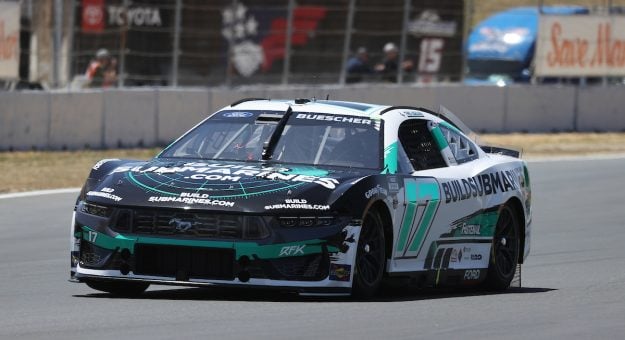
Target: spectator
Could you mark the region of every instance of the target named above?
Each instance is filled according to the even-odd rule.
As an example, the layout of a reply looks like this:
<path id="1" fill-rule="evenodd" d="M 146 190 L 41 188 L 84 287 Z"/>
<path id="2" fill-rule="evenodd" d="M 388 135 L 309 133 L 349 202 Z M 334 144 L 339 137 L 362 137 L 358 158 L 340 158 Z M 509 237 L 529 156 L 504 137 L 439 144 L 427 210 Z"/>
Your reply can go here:
<path id="1" fill-rule="evenodd" d="M 367 49 L 364 47 L 359 47 L 355 55 L 350 58 L 347 62 L 347 74 L 346 83 L 353 83 L 360 82 L 364 79 L 362 77 L 373 73 L 373 69 L 369 64 L 369 59 Z"/>
<path id="2" fill-rule="evenodd" d="M 383 50 L 384 54 L 384 58 L 381 63 L 377 64 L 375 67 L 375 71 L 380 74 L 385 81 L 393 82 L 397 82 L 398 62 L 398 50 L 396 44 L 389 42 L 385 44 Z M 406 60 L 401 63 L 402 68 L 406 71 L 410 71 L 413 67 L 413 63 L 409 60 Z"/>
<path id="3" fill-rule="evenodd" d="M 116 72 L 117 63 L 116 59 L 112 58 L 107 49 L 99 49 L 96 54 L 96 58 L 90 62 L 90 63 L 85 74 L 88 82 L 88 86 L 94 88 L 100 87 L 104 88 L 114 86 L 117 79 L 117 70 Z"/>

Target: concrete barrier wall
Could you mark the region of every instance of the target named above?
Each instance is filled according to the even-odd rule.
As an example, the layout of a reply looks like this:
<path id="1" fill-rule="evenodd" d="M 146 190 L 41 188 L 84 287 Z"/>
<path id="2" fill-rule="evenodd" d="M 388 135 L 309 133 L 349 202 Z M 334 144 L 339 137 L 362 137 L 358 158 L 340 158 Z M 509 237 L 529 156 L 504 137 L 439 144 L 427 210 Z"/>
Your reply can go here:
<path id="1" fill-rule="evenodd" d="M 200 90 L 162 90 L 158 90 L 157 103 L 158 114 L 157 117 L 157 141 L 159 145 L 168 144 L 177 138 L 183 133 L 207 117 L 211 109 L 209 92 Z"/>
<path id="2" fill-rule="evenodd" d="M 104 139 L 102 145 L 107 148 L 135 146 L 144 146 L 155 145 L 157 140 L 157 118 L 158 112 L 157 91 L 150 89 L 140 90 L 118 90 L 106 91 L 104 94 L 104 118 L 103 122 L 104 130 Z"/>
<path id="3" fill-rule="evenodd" d="M 51 115 L 49 148 L 54 149 L 73 149 L 101 147 L 103 138 L 102 133 L 102 125 L 103 119 L 102 115 L 104 99 L 103 92 L 97 92 L 75 93 L 59 93 L 50 95 L 50 109 Z"/>
<path id="4" fill-rule="evenodd" d="M 621 87 L 591 87 L 579 89 L 578 112 L 576 123 L 577 129 L 583 131 L 625 131 L 625 88 Z"/>
<path id="5" fill-rule="evenodd" d="M 506 104 L 503 131 L 551 132 L 552 131 L 571 131 L 575 129 L 575 101 L 577 88 L 569 86 L 567 87 L 546 87 L 513 86 L 504 88 L 508 91 L 506 98 Z"/>
<path id="6" fill-rule="evenodd" d="M 462 119 L 465 124 L 477 132 L 498 131 L 504 131 L 505 103 L 506 88 L 501 87 L 469 86 L 452 86 L 448 87 L 439 87 L 437 93 L 437 102 L 453 112 Z"/>
<path id="7" fill-rule="evenodd" d="M 1 115 L 4 117 L 0 120 L 3 126 L 1 130 L 3 135 L 0 139 L 2 145 L 0 148 L 5 149 L 7 144 L 12 145 L 16 148 L 30 149 L 33 148 L 39 149 L 49 147 L 50 131 L 50 112 L 49 108 L 50 94 L 43 92 L 20 92 L 0 95 L 0 107 L 2 107 Z"/>
<path id="8" fill-rule="evenodd" d="M 515 86 L 502 87 L 450 85 L 414 86 L 357 84 L 348 88 L 335 85 L 274 87 L 258 86 L 235 89 L 179 89 L 155 88 L 99 90 L 79 92 L 24 92 L 0 93 L 0 150 L 17 149 L 62 149 L 128 147 L 162 145 L 169 143 L 213 112 L 239 99 L 248 97 L 271 98 L 309 98 L 347 100 L 385 104 L 418 106 L 437 110 L 440 104 L 458 115 L 469 126 L 479 132 L 515 132 L 588 131 L 625 131 L 625 87 L 619 86 L 609 87 Z"/>

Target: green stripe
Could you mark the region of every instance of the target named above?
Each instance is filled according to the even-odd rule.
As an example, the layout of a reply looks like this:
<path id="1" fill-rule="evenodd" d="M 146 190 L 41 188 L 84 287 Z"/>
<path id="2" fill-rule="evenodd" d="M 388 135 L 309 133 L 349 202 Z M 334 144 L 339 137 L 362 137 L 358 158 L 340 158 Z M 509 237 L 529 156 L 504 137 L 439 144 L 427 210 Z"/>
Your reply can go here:
<path id="1" fill-rule="evenodd" d="M 408 235 L 411 229 L 416 211 L 418 207 L 415 202 L 409 202 L 406 209 L 407 209 L 403 224 L 402 224 L 398 242 L 396 247 L 396 251 L 401 252 L 403 251 L 406 244 Z"/>
<path id="2" fill-rule="evenodd" d="M 411 251 L 415 251 L 419 249 L 422 243 L 429 226 L 434 216 L 434 212 L 435 212 L 439 202 L 438 200 L 428 201 L 424 215 L 421 222 L 418 227 L 417 232 L 415 236 L 411 245 L 408 250 Z"/>
<path id="3" fill-rule="evenodd" d="M 91 243 L 105 249 L 114 250 L 128 248 L 132 254 L 135 251 L 134 246 L 140 244 L 165 245 L 216 248 L 235 249 L 236 257 L 240 258 L 241 256 L 256 257 L 263 259 L 272 259 L 288 256 L 279 256 L 282 249 L 286 247 L 295 247 L 304 245 L 301 251 L 291 256 L 302 256 L 321 253 L 325 244 L 329 253 L 336 253 L 340 251 L 337 247 L 328 245 L 326 241 L 321 239 L 266 245 L 260 245 L 254 242 L 235 242 L 221 241 L 199 240 L 177 239 L 149 237 L 127 237 L 120 234 L 115 237 L 112 237 L 96 231 L 89 227 L 83 226 L 82 238 L 89 242 L 89 231 L 97 233 L 96 241 Z"/>
<path id="4" fill-rule="evenodd" d="M 440 198 L 440 194 L 439 187 L 437 183 L 422 183 L 418 185 L 418 191 L 416 191 L 417 196 L 416 200 L 439 200 Z"/>
<path id="5" fill-rule="evenodd" d="M 387 173 L 394 174 L 397 172 L 398 156 L 398 145 L 396 141 L 384 149 L 384 166 L 383 173 Z"/>
<path id="6" fill-rule="evenodd" d="M 408 202 L 405 217 L 401 227 L 398 241 L 396 247 L 396 251 L 402 252 L 407 245 L 410 233 L 413 229 L 413 225 L 418 206 L 417 202 L 424 201 L 428 202 L 425 208 L 424 214 L 417 228 L 416 234 L 413 241 L 408 250 L 413 251 L 417 249 L 423 240 L 430 224 L 433 218 L 440 199 L 440 193 L 438 184 L 434 182 L 429 182 L 421 183 L 414 181 L 406 181 L 406 201 Z"/>
<path id="7" fill-rule="evenodd" d="M 443 121 L 439 123 L 439 124 L 457 133 L 458 133 L 462 134 L 462 130 L 461 132 L 459 129 L 445 121 Z"/>
<path id="8" fill-rule="evenodd" d="M 407 181 L 405 184 L 405 188 L 406 192 L 405 194 L 407 202 L 416 202 L 417 200 L 418 195 L 417 184 L 415 181 Z"/>
<path id="9" fill-rule="evenodd" d="M 248 198 L 247 192 L 246 192 L 244 187 L 242 183 L 240 181 L 239 184 L 241 188 L 241 189 L 245 196 L 243 197 Z"/>
<path id="10" fill-rule="evenodd" d="M 93 229 L 86 226 L 83 226 L 82 238 L 87 241 L 95 244 L 95 245 L 105 249 L 113 250 L 127 248 L 132 252 L 134 251 L 134 247 L 135 239 L 127 238 L 121 235 L 114 237 L 98 232 Z M 89 241 L 90 233 L 96 233 L 95 242 Z"/>
<path id="11" fill-rule="evenodd" d="M 431 130 L 431 131 L 434 138 L 439 148 L 439 150 L 442 150 L 448 147 L 448 143 L 440 129 L 436 127 Z"/>
<path id="12" fill-rule="evenodd" d="M 408 235 L 411 229 L 416 211 L 418 207 L 416 203 L 417 199 L 417 183 L 414 181 L 405 181 L 405 195 L 407 203 L 405 216 L 399 233 L 399 237 L 398 241 L 396 245 L 396 251 L 401 252 L 405 248 L 407 240 Z"/>

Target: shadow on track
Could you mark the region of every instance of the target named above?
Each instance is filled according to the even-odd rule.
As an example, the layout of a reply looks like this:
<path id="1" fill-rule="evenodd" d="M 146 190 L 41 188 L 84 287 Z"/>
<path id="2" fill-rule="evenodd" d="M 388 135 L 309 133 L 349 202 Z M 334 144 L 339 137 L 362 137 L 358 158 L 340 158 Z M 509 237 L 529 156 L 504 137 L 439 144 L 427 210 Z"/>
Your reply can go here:
<path id="1" fill-rule="evenodd" d="M 528 294 L 545 293 L 556 290 L 552 288 L 517 287 L 498 292 L 488 291 L 472 288 L 419 288 L 403 287 L 383 290 L 381 294 L 369 300 L 362 300 L 346 296 L 338 297 L 314 297 L 300 296 L 296 293 L 276 290 L 229 288 L 193 288 L 150 290 L 136 297 L 121 297 L 106 293 L 97 293 L 82 295 L 72 295 L 81 298 L 110 299 L 186 300 L 202 301 L 200 300 L 223 301 L 274 302 L 360 302 L 364 303 L 379 302 L 399 302 L 444 299 L 477 296 L 516 294 Z"/>

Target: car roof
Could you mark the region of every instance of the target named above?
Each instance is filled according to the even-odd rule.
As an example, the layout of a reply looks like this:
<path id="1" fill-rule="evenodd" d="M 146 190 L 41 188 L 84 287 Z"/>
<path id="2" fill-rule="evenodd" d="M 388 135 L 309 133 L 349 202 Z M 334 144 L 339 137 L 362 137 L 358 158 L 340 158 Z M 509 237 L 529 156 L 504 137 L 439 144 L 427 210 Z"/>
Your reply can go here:
<path id="1" fill-rule="evenodd" d="M 371 118 L 374 116 L 379 119 L 387 118 L 383 115 L 393 110 L 412 111 L 418 111 L 422 114 L 421 118 L 437 121 L 441 120 L 435 112 L 422 108 L 403 106 L 394 106 L 345 101 L 329 100 L 301 99 L 290 100 L 274 99 L 249 98 L 240 100 L 223 109 L 252 110 L 261 110 L 284 111 L 290 106 L 295 112 L 305 112 L 327 114 L 338 114 Z"/>
<path id="2" fill-rule="evenodd" d="M 295 111 L 301 111 L 319 113 L 352 115 L 356 116 L 369 117 L 373 113 L 378 111 L 388 106 L 354 102 L 327 100 L 303 99 L 288 100 L 278 99 L 245 99 L 234 103 L 224 109 L 259 110 L 268 110 L 285 111 L 289 105 Z"/>

